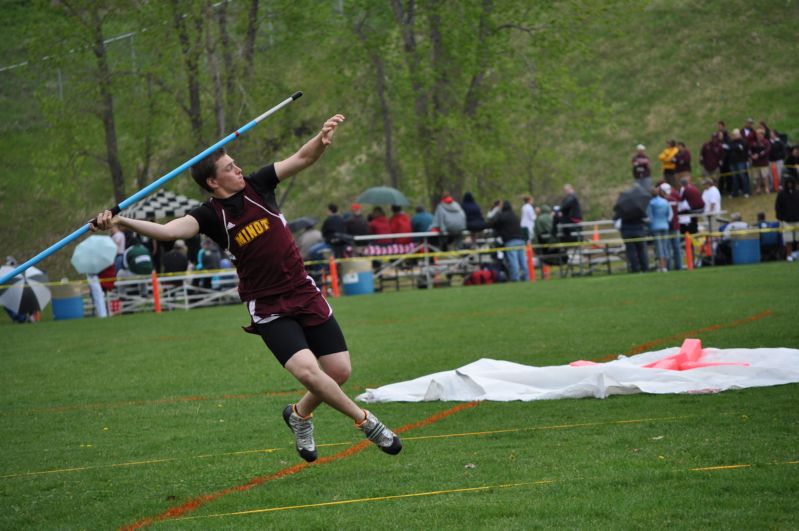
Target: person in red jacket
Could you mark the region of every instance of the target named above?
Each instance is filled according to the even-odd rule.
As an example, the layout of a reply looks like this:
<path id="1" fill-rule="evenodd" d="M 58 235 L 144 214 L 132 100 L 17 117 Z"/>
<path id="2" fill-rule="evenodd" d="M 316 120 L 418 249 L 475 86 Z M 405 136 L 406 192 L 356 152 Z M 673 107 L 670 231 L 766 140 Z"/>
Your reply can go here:
<path id="1" fill-rule="evenodd" d="M 680 182 L 681 186 L 680 191 L 680 200 L 687 202 L 688 208 L 681 211 L 682 214 L 696 214 L 704 212 L 704 201 L 698 189 L 692 184 L 689 175 L 681 178 Z M 698 230 L 698 218 L 695 216 L 691 216 L 688 228 L 688 233 L 695 234 Z"/>
<path id="2" fill-rule="evenodd" d="M 773 182 L 770 178 L 770 174 L 769 157 L 771 149 L 771 144 L 765 135 L 765 130 L 759 127 L 756 131 L 755 140 L 750 145 L 750 155 L 752 160 L 751 175 L 750 179 L 753 183 L 755 187 L 754 194 L 773 192 Z"/>
<path id="3" fill-rule="evenodd" d="M 700 156 L 700 164 L 702 168 L 702 172 L 705 177 L 711 178 L 717 183 L 719 179 L 720 170 L 725 154 L 724 148 L 717 133 L 712 135 L 709 141 L 702 145 Z"/>
<path id="4" fill-rule="evenodd" d="M 386 217 L 384 210 L 379 206 L 375 206 L 370 216 L 369 225 L 369 234 L 374 235 L 390 234 L 392 233 L 389 221 Z M 374 242 L 379 245 L 388 245 L 392 243 L 392 239 L 387 238 L 385 239 L 379 239 Z"/>
<path id="5" fill-rule="evenodd" d="M 395 234 L 412 232 L 412 226 L 410 217 L 406 213 L 402 211 L 402 207 L 399 205 L 392 205 L 392 210 L 393 214 L 389 221 L 391 233 Z M 394 243 L 401 244 L 408 244 L 412 242 L 411 237 L 399 237 L 401 238 L 396 238 Z"/>

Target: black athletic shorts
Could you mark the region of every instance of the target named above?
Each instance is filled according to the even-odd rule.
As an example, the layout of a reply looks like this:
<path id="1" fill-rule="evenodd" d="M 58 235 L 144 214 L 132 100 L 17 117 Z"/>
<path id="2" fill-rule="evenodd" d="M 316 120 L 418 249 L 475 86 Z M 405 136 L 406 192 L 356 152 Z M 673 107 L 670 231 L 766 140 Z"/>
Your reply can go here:
<path id="1" fill-rule="evenodd" d="M 264 324 L 255 324 L 254 328 L 283 367 L 294 354 L 303 349 L 310 349 L 316 358 L 348 350 L 342 331 L 333 315 L 321 325 L 304 327 L 292 317 L 288 316 L 279 318 Z"/>

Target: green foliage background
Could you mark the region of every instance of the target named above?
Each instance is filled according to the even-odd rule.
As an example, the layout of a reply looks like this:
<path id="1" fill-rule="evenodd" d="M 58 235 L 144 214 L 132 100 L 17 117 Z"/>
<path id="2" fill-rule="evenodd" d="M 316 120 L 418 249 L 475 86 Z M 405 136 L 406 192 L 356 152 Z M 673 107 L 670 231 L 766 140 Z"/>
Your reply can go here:
<path id="1" fill-rule="evenodd" d="M 537 2 L 473 0 L 467 2 L 340 0 L 259 2 L 252 65 L 242 56 L 252 0 L 233 0 L 216 4 L 200 1 L 4 1 L 0 21 L 16 37 L 0 41 L 0 153 L 5 171 L 0 182 L 0 249 L 21 259 L 33 255 L 115 202 L 106 155 L 96 58 L 92 51 L 90 13 L 99 13 L 110 72 L 119 152 L 127 196 L 172 169 L 222 136 L 214 119 L 212 61 L 220 62 L 226 133 L 300 89 L 306 95 L 230 146 L 246 170 L 293 153 L 335 111 L 349 117 L 323 161 L 307 171 L 286 193 L 283 206 L 287 216 L 322 215 L 328 201 L 349 204 L 365 187 L 392 183 L 387 169 L 385 123 L 390 120 L 398 185 L 415 203 L 427 205 L 444 189 L 459 193 L 470 189 L 485 206 L 499 196 L 514 199 L 531 191 L 540 203 L 557 201 L 563 183 L 574 182 L 591 218 L 607 216 L 614 197 L 629 180 L 629 158 L 636 143 L 644 142 L 654 158 L 667 138 L 680 138 L 696 153 L 719 119 L 736 128 L 750 115 L 796 138 L 799 134 L 796 98 L 799 4 L 794 0 L 712 0 L 705 2 L 641 0 Z M 187 72 L 173 13 L 184 15 L 191 43 L 199 58 L 201 127 L 193 129 L 188 116 Z M 42 264 L 54 276 L 68 273 L 68 248 Z M 194 182 L 181 176 L 167 188 L 200 198 Z M 230 63 L 226 67 L 218 12 L 226 9 Z M 406 14 L 413 3 L 415 18 L 397 18 L 397 8 Z M 405 30 L 415 37 L 413 54 L 408 49 Z"/>

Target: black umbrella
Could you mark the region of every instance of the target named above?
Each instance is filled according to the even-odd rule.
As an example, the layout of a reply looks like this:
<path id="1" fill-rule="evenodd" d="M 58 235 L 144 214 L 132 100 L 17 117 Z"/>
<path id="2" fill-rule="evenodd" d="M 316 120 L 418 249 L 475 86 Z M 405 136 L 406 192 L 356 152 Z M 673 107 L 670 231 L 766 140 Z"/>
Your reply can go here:
<path id="1" fill-rule="evenodd" d="M 288 223 L 289 229 L 293 232 L 298 232 L 313 226 L 318 222 L 314 217 L 304 216 L 293 220 Z"/>
<path id="2" fill-rule="evenodd" d="M 630 188 L 620 193 L 614 208 L 615 216 L 625 221 L 639 221 L 646 216 L 647 208 L 651 199 L 651 193 L 643 187 L 636 184 Z"/>
<path id="3" fill-rule="evenodd" d="M 365 203 L 375 205 L 410 205 L 409 201 L 403 193 L 394 188 L 383 186 L 371 188 L 365 191 L 355 200 L 360 203 Z"/>

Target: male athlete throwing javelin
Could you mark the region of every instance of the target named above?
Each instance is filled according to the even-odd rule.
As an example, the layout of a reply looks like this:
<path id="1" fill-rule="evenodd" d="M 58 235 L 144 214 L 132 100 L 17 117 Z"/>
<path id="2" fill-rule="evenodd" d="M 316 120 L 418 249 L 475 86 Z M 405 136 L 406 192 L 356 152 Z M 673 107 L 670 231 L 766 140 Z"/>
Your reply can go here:
<path id="1" fill-rule="evenodd" d="M 266 166 L 247 177 L 223 149 L 216 151 L 192 167 L 190 173 L 199 186 L 211 194 L 209 200 L 183 217 L 161 224 L 115 216 L 109 211 L 99 214 L 92 230 L 105 230 L 117 225 L 158 240 L 188 239 L 201 232 L 234 255 L 239 281 L 239 293 L 251 316 L 251 325 L 244 330 L 260 336 L 278 360 L 307 390 L 301 400 L 283 409 L 283 418 L 295 436 L 297 451 L 307 461 L 317 460 L 317 452 L 313 435 L 312 412 L 323 402 L 353 419 L 357 428 L 386 453 L 397 454 L 403 449 L 400 438 L 378 420 L 371 412 L 361 409 L 339 388 L 351 375 L 351 365 L 345 339 L 329 305 L 306 271 L 285 219 L 276 204 L 275 191 L 277 184 L 315 163 L 324 152 L 344 116 L 337 114 L 325 122 L 320 132 L 289 158 Z"/>

